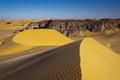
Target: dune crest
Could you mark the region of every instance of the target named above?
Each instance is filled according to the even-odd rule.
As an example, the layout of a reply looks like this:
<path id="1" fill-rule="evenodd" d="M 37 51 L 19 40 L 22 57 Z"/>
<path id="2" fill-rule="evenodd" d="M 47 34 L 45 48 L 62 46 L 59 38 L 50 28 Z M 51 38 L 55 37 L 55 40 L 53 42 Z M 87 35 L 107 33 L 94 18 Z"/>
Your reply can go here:
<path id="1" fill-rule="evenodd" d="M 18 43 L 26 45 L 39 46 L 58 46 L 67 44 L 72 42 L 74 41 L 70 39 L 58 32 L 54 30 L 50 29 L 37 29 L 35 30 L 27 30 L 19 33 L 15 36 L 13 37 L 13 41 Z"/>
<path id="2" fill-rule="evenodd" d="M 82 76 L 82 80 L 120 80 L 120 56 L 117 54 L 113 52 L 99 43 L 95 40 L 91 38 L 87 38 L 83 40 L 80 47 L 80 52 L 81 62 L 80 66 L 81 64 Z"/>

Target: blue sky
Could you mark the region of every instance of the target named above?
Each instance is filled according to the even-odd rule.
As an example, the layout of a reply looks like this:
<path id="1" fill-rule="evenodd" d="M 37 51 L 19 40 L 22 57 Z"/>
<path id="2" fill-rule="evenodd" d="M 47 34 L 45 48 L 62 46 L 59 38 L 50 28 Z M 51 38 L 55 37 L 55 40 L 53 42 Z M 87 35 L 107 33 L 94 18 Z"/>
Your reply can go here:
<path id="1" fill-rule="evenodd" d="M 0 0 L 0 18 L 4 19 L 5 18 L 9 19 L 14 18 L 12 19 L 21 18 L 53 18 L 120 18 L 120 0 Z"/>

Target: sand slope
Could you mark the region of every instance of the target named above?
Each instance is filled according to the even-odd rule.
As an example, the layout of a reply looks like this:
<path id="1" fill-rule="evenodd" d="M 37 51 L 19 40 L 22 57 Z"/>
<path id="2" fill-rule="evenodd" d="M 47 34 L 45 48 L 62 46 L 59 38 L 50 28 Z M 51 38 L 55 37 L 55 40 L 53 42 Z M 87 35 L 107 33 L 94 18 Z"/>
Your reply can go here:
<path id="1" fill-rule="evenodd" d="M 115 53 L 103 46 L 99 43 L 93 39 L 91 38 L 86 38 L 86 40 L 85 38 L 81 44 L 80 49 L 81 64 L 82 76 L 82 80 L 120 80 L 120 55 L 119 55 Z"/>
<path id="2" fill-rule="evenodd" d="M 2 45 L 0 45 L 0 60 L 2 56 L 4 56 L 16 54 L 20 52 L 22 52 L 30 49 L 34 46 L 28 46 L 20 44 L 18 44 L 12 41 L 11 38 L 7 38 L 7 41 L 6 39 Z"/>
<path id="3" fill-rule="evenodd" d="M 117 53 L 120 54 L 120 32 L 116 33 L 110 34 L 109 35 L 105 35 L 95 36 L 94 38 L 98 41 L 104 45 L 108 48 Z"/>
<path id="4" fill-rule="evenodd" d="M 4 70 L 0 72 L 4 72 L 5 73 L 0 75 L 0 80 L 81 80 L 81 75 L 80 64 L 79 66 L 80 62 L 79 51 L 79 46 L 80 42 L 75 42 L 61 47 L 60 47 L 50 50 L 41 54 L 41 53 L 28 59 L 24 58 L 23 60 L 19 60 L 19 62 L 15 61 L 14 65 L 9 63 L 7 63 L 9 64 L 5 66 L 8 67 L 7 70 L 1 69 L 1 67 L 0 66 L 0 70 Z M 6 74 L 12 71 L 15 71 L 16 69 L 19 70 L 11 74 Z M 22 66 L 26 66 L 27 67 L 24 67 Z M 25 65 L 29 65 L 29 66 L 28 66 Z M 30 65 L 28 64 L 32 64 Z"/>
<path id="5" fill-rule="evenodd" d="M 37 30 L 28 30 L 18 33 L 13 39 L 13 41 L 18 43 L 26 45 L 39 46 L 52 46 L 50 45 L 55 46 L 64 45 L 70 43 L 74 41 L 66 37 L 60 33 L 54 30 L 50 29 L 39 29 Z"/>

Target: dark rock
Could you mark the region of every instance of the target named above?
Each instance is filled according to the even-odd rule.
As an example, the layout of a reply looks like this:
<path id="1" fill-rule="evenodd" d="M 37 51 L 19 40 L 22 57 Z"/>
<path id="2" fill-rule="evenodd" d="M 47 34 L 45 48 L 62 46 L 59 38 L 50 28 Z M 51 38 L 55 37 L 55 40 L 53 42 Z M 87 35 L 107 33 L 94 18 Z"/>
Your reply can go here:
<path id="1" fill-rule="evenodd" d="M 70 19 L 68 20 L 48 20 L 37 22 L 32 22 L 25 28 L 28 29 L 42 29 L 40 28 L 54 29 L 65 35 L 69 37 L 81 35 L 82 33 L 83 32 L 87 30 L 91 32 L 102 32 L 108 30 L 113 30 L 117 28 L 119 28 L 120 30 L 120 20 L 118 19 L 108 19 L 92 20 L 88 19 L 84 20 L 76 20 Z"/>
<path id="2" fill-rule="evenodd" d="M 119 24 L 117 26 L 120 30 L 120 24 Z"/>
<path id="3" fill-rule="evenodd" d="M 12 22 L 6 22 L 6 24 L 12 24 Z"/>

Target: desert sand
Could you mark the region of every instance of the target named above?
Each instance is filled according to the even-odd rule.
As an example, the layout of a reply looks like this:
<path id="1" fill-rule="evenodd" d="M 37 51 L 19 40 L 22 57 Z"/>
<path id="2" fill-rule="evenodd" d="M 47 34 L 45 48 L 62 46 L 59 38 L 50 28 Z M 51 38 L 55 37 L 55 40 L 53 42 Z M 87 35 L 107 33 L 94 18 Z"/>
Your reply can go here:
<path id="1" fill-rule="evenodd" d="M 20 28 L 24 28 L 32 21 L 30 20 L 0 20 L 1 24 L 0 22 L 0 29 L 11 29 Z"/>
<path id="2" fill-rule="evenodd" d="M 0 47 L 0 53 L 1 51 L 0 58 L 1 56 L 0 60 L 1 60 L 7 57 L 7 58 L 12 56 L 23 54 L 25 53 L 25 54 L 29 52 L 29 51 L 42 50 L 54 47 L 56 46 L 56 47 L 58 46 L 67 44 L 72 42 L 74 41 L 66 37 L 58 32 L 54 30 L 40 29 L 42 30 L 27 30 L 19 33 L 14 36 L 6 38 L 5 40 L 4 38 L 4 45 L 3 43 Z M 54 36 L 58 36 L 57 38 Z"/>
<path id="3" fill-rule="evenodd" d="M 15 36 L 13 38 L 13 42 L 18 41 L 19 44 L 23 42 L 24 42 L 23 45 L 30 45 L 35 46 L 37 45 L 34 45 L 38 42 L 31 42 L 30 40 L 29 44 L 27 44 L 27 41 L 23 41 L 20 39 L 25 39 L 27 36 L 28 38 L 32 35 L 29 34 L 35 35 L 36 33 L 36 37 L 31 39 L 32 40 L 39 39 L 42 43 L 39 43 L 39 46 L 43 45 L 41 46 L 57 46 L 57 48 L 46 51 L 41 53 L 41 51 L 38 52 L 40 53 L 35 56 L 35 52 L 29 52 L 29 54 L 33 54 L 34 55 L 29 58 L 26 58 L 24 55 L 22 58 L 18 59 L 16 57 L 15 61 L 14 58 L 6 61 L 2 61 L 0 67 L 0 73 L 4 73 L 5 74 L 1 74 L 0 79 L 5 80 L 9 79 L 10 80 L 15 80 L 13 79 L 22 80 L 20 79 L 24 80 L 28 79 L 29 80 L 39 80 L 37 79 L 44 80 L 49 80 L 47 79 L 57 80 L 55 79 L 62 80 L 69 79 L 74 80 L 78 80 L 81 78 L 80 67 L 79 62 L 80 64 L 79 51 L 79 42 L 74 43 L 76 44 L 70 44 L 74 41 L 66 37 L 54 30 L 40 29 L 42 30 L 32 30 L 26 31 L 19 33 Z M 31 32 L 30 34 L 28 33 Z M 54 37 L 56 36 L 57 38 Z M 43 38 L 42 40 L 40 39 Z M 49 40 L 51 41 L 47 41 L 48 40 Z M 29 65 L 32 64 L 34 65 Z M 31 76 L 34 75 L 36 76 Z M 62 43 L 61 41 L 62 39 Z M 50 44 L 48 43 L 50 42 Z M 22 64 L 22 68 L 21 66 Z M 20 74 L 19 72 L 20 70 Z M 21 34 L 22 33 L 24 34 Z M 16 40 L 17 39 L 19 40 Z"/>
<path id="4" fill-rule="evenodd" d="M 13 42 L 9 39 L 10 40 L 6 40 L 3 44 L 0 45 L 0 57 L 9 55 L 14 54 L 18 54 L 16 53 L 22 52 L 28 50 L 32 48 L 32 46 L 28 46 L 20 44 L 15 43 Z"/>
<path id="5" fill-rule="evenodd" d="M 116 32 L 118 33 L 108 34 L 106 34 L 92 37 L 95 39 L 106 47 L 110 49 L 116 53 L 120 54 L 120 35 L 119 37 L 120 33 L 120 32 Z"/>
<path id="6" fill-rule="evenodd" d="M 55 30 L 49 29 L 38 29 L 36 30 L 28 30 L 18 33 L 14 38 L 13 36 L 13 40 L 14 42 L 26 45 L 39 46 L 52 46 L 50 45 L 54 46 L 58 46 L 67 44 L 72 42 L 74 41 L 66 37 L 60 33 Z"/>
<path id="7" fill-rule="evenodd" d="M 48 29 L 43 29 L 37 30 L 27 30 L 19 33 L 12 37 L 8 38 L 3 42 L 5 43 L 0 46 L 1 56 L 5 55 L 12 55 L 21 54 L 22 52 L 32 50 L 30 51 L 25 54 L 15 57 L 10 58 L 12 59 L 7 59 L 5 60 L 0 62 L 0 79 L 3 80 L 30 80 L 120 80 L 119 73 L 120 75 L 120 55 L 114 52 L 109 48 L 106 47 L 101 44 L 92 38 L 86 38 L 81 41 L 74 41 L 64 36 L 58 32 L 54 30 Z M 38 47 L 37 51 L 31 49 Z M 41 47 L 48 47 L 47 49 Z M 54 47 L 50 49 L 53 45 Z M 29 55 L 29 56 L 26 55 L 30 54 Z M 95 38 L 98 39 L 100 38 Z"/>
<path id="8" fill-rule="evenodd" d="M 15 62 L 13 63 L 9 62 L 9 64 L 3 64 L 4 66 L 5 67 L 1 69 L 4 71 L 0 73 L 5 73 L 0 75 L 0 79 L 5 80 L 9 79 L 10 80 L 41 80 L 81 80 L 80 62 L 79 51 L 79 43 L 81 42 L 74 42 L 76 43 L 69 44 L 47 51 L 43 53 L 38 52 L 40 53 L 39 54 L 28 59 L 24 58 L 26 59 L 19 60 L 19 62 Z M 7 73 L 6 71 L 7 69 Z M 14 71 L 16 72 L 13 72 Z"/>
<path id="9" fill-rule="evenodd" d="M 120 80 L 120 75 L 119 77 L 120 71 L 120 55 L 116 53 L 115 53 L 109 49 L 105 47 L 99 43 L 95 40 L 91 38 L 87 38 L 85 39 L 84 39 L 80 46 L 80 54 L 81 62 L 82 76 L 82 80 Z"/>

